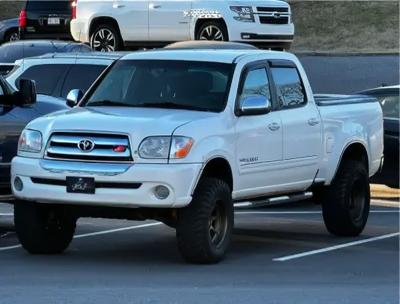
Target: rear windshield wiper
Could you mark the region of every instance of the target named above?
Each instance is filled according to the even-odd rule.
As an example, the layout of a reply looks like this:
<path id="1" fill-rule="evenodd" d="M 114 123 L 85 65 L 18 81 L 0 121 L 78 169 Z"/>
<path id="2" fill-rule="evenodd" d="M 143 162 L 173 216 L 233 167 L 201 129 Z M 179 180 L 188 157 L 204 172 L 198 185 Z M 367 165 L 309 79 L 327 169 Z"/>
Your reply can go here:
<path id="1" fill-rule="evenodd" d="M 130 107 L 134 106 L 127 103 L 117 101 L 107 100 L 102 100 L 98 101 L 92 101 L 86 104 L 85 106 L 117 106 Z"/>
<path id="2" fill-rule="evenodd" d="M 162 108 L 181 109 L 191 110 L 200 111 L 212 111 L 205 108 L 200 107 L 191 105 L 187 105 L 171 102 L 161 102 L 159 103 L 145 103 L 135 104 L 136 107 L 147 107 Z"/>

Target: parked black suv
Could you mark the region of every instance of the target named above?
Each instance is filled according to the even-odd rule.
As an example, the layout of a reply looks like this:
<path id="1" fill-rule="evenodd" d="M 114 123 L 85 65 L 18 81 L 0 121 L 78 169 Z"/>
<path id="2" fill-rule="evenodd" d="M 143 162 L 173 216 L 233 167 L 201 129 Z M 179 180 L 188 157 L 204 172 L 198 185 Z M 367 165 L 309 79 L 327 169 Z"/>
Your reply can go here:
<path id="1" fill-rule="evenodd" d="M 70 32 L 70 21 L 72 17 L 72 8 L 70 0 L 45 1 L 27 0 L 19 16 L 19 27 L 20 39 L 61 39 L 72 40 Z"/>

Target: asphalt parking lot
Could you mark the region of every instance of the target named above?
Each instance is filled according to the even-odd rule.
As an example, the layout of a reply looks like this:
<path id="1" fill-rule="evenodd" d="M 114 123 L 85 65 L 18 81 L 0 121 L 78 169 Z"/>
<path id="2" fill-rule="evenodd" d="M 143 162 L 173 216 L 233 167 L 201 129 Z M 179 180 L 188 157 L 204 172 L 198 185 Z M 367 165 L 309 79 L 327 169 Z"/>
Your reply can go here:
<path id="1" fill-rule="evenodd" d="M 75 239 L 65 254 L 57 256 L 30 256 L 20 247 L 14 232 L 3 232 L 0 242 L 0 303 L 31 303 L 203 303 L 294 303 L 399 303 L 399 209 L 373 205 L 366 229 L 360 238 L 340 238 L 329 235 L 325 230 L 319 206 L 309 202 L 300 202 L 268 208 L 236 211 L 233 243 L 226 259 L 218 265 L 189 265 L 182 262 L 176 247 L 174 230 L 156 222 L 142 222 L 96 219 L 80 219 Z M 12 230 L 12 206 L 0 205 L 0 227 Z"/>

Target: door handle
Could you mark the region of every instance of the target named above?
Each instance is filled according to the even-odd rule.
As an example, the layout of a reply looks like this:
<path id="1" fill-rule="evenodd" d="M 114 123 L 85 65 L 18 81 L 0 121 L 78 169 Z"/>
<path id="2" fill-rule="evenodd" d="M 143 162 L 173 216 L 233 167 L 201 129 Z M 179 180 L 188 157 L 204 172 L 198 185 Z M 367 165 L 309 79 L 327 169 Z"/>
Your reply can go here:
<path id="1" fill-rule="evenodd" d="M 161 8 L 161 5 L 151 4 L 149 4 L 149 9 L 157 9 Z"/>
<path id="2" fill-rule="evenodd" d="M 277 123 L 276 122 L 269 124 L 268 127 L 271 131 L 276 131 L 280 129 L 280 125 Z"/>
<path id="3" fill-rule="evenodd" d="M 318 124 L 319 124 L 319 120 L 316 118 L 311 118 L 308 120 L 308 124 L 311 126 L 314 126 Z"/>
<path id="4" fill-rule="evenodd" d="M 126 7 L 124 6 L 126 5 L 122 4 L 115 3 L 114 5 L 113 3 L 113 8 L 121 8 Z"/>

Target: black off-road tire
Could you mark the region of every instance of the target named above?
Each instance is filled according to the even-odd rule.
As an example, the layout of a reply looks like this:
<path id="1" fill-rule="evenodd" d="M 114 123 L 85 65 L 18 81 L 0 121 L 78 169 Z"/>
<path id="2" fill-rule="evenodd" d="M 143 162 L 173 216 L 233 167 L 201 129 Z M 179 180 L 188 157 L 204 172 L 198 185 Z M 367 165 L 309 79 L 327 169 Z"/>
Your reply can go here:
<path id="1" fill-rule="evenodd" d="M 323 218 L 327 229 L 330 233 L 340 236 L 357 236 L 362 232 L 367 222 L 370 206 L 370 191 L 368 171 L 365 165 L 361 161 L 348 160 L 344 160 L 341 164 L 335 178 L 330 186 L 326 188 L 322 201 Z"/>
<path id="2" fill-rule="evenodd" d="M 231 190 L 225 181 L 214 178 L 203 178 L 199 183 L 195 191 L 192 201 L 189 206 L 179 210 L 177 226 L 176 232 L 179 250 L 186 261 L 193 263 L 202 263 L 207 264 L 219 262 L 224 256 L 230 243 L 234 224 L 234 215 Z M 215 223 L 211 219 L 216 217 L 217 209 L 223 220 L 219 226 L 222 232 L 218 234 L 211 233 L 214 228 L 210 228 L 210 223 Z M 217 239 L 213 238 L 218 235 Z"/>
<path id="3" fill-rule="evenodd" d="M 60 207 L 57 208 L 31 202 L 23 201 L 16 201 L 14 207 L 14 219 L 16 232 L 20 242 L 27 251 L 32 254 L 60 254 L 68 247 L 74 235 L 76 224 L 76 219 L 72 215 L 68 214 Z"/>
<path id="4" fill-rule="evenodd" d="M 229 37 L 227 29 L 224 23 L 216 20 L 217 21 L 208 21 L 203 23 L 198 29 L 195 35 L 195 40 L 204 40 L 202 37 L 201 37 L 204 30 L 209 27 L 218 29 L 221 33 L 222 35 L 222 39 L 206 39 L 206 40 L 213 41 L 229 41 Z"/>
<path id="5" fill-rule="evenodd" d="M 115 40 L 114 49 L 113 51 L 122 51 L 123 49 L 123 41 L 121 35 L 119 31 L 114 25 L 105 23 L 107 24 L 101 24 L 97 26 L 91 34 L 90 39 L 90 47 L 95 50 L 98 51 L 102 51 L 95 46 L 95 41 L 96 37 L 98 38 L 97 34 L 102 30 L 112 33 L 113 36 Z M 112 50 L 108 50 L 105 52 L 109 52 Z"/>

